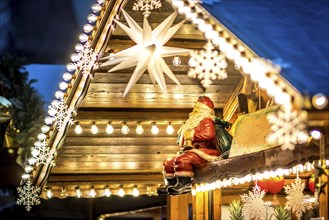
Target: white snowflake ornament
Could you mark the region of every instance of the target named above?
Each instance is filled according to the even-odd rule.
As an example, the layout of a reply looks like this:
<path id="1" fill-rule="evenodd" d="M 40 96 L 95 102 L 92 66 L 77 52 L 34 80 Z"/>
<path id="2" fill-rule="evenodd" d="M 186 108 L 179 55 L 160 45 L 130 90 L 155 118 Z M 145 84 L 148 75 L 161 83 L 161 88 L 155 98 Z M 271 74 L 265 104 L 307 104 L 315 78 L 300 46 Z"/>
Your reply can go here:
<path id="1" fill-rule="evenodd" d="M 151 10 L 156 9 L 158 9 L 162 7 L 161 1 L 159 0 L 138 0 L 134 3 L 133 8 L 133 10 L 136 11 L 143 11 L 143 15 L 146 17 L 147 17 L 151 14 Z"/>
<path id="2" fill-rule="evenodd" d="M 63 97 L 62 97 L 59 103 L 55 105 L 51 105 L 50 108 L 52 108 L 54 111 L 54 115 L 51 116 L 53 120 L 56 123 L 54 123 L 59 131 L 62 131 L 67 123 L 69 126 L 73 124 L 73 116 L 75 113 L 75 111 L 71 109 L 69 109 Z"/>
<path id="3" fill-rule="evenodd" d="M 16 203 L 19 205 L 24 205 L 26 210 L 29 211 L 31 210 L 32 206 L 41 204 L 39 196 L 40 192 L 40 188 L 38 187 L 34 187 L 32 184 L 31 180 L 29 180 L 22 186 L 17 187 L 18 196 L 19 196 Z"/>
<path id="4" fill-rule="evenodd" d="M 86 43 L 83 47 L 83 49 L 77 54 L 76 61 L 76 67 L 81 70 L 82 74 L 89 74 L 92 76 L 93 69 L 96 69 L 96 65 L 98 56 L 98 54 L 94 52 L 89 43 Z"/>
<path id="5" fill-rule="evenodd" d="M 32 155 L 35 160 L 36 165 L 43 164 L 48 164 L 48 160 L 51 155 L 51 153 L 50 149 L 47 145 L 46 140 L 42 140 L 44 141 L 39 142 L 41 141 L 36 142 L 33 148 L 32 149 Z"/>
<path id="6" fill-rule="evenodd" d="M 213 45 L 210 41 L 204 46 L 204 50 L 198 51 L 194 51 L 190 54 L 191 56 L 189 63 L 190 68 L 187 75 L 191 78 L 196 78 L 200 79 L 203 87 L 206 88 L 211 85 L 213 80 L 219 79 L 223 79 L 227 78 L 226 67 L 227 67 L 227 63 L 224 55 L 217 50 L 215 50 Z"/>
<path id="7" fill-rule="evenodd" d="M 250 190 L 248 194 L 241 195 L 241 199 L 244 204 L 243 205 L 242 212 L 245 219 L 264 220 L 269 218 L 274 212 L 274 208 L 272 207 L 272 203 L 268 201 L 267 202 L 263 201 L 263 197 L 265 196 L 265 191 L 260 188 L 258 185 L 254 186 L 252 191 L 251 192 Z"/>
<path id="8" fill-rule="evenodd" d="M 270 124 L 270 133 L 267 138 L 267 141 L 272 144 L 280 144 L 282 150 L 294 150 L 296 144 L 301 144 L 306 142 L 308 136 L 306 130 L 307 113 L 304 111 L 297 111 L 290 108 L 281 106 L 277 112 L 267 114 L 267 119 Z"/>
<path id="9" fill-rule="evenodd" d="M 304 202 L 304 196 L 303 192 L 305 187 L 305 184 L 298 176 L 293 183 L 284 187 L 285 193 L 287 194 L 286 198 L 287 200 L 285 204 L 285 208 L 288 210 L 292 210 L 293 214 L 294 212 L 299 219 L 305 211 L 308 210 L 312 209 L 312 207 L 311 203 Z"/>

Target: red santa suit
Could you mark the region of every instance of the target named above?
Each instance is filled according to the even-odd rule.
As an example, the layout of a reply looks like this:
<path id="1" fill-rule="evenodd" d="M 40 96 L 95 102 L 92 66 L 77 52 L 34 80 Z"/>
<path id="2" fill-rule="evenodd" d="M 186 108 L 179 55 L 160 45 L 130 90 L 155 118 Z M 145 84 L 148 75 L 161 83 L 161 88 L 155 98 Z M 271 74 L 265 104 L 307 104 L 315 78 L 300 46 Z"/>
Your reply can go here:
<path id="1" fill-rule="evenodd" d="M 213 108 L 215 108 L 211 100 L 207 96 L 203 96 L 199 98 L 194 109 L 182 130 L 182 137 L 180 141 L 180 144 L 183 150 L 180 154 L 175 157 L 166 159 L 163 163 L 163 172 L 165 179 L 172 179 L 178 177 L 194 177 L 194 170 L 195 166 L 212 161 L 218 158 L 220 154 L 216 147 L 215 139 L 216 131 L 215 133 L 214 119 L 215 117 Z M 190 146 L 186 146 L 186 138 L 190 138 Z M 190 135 L 185 135 L 187 133 Z"/>

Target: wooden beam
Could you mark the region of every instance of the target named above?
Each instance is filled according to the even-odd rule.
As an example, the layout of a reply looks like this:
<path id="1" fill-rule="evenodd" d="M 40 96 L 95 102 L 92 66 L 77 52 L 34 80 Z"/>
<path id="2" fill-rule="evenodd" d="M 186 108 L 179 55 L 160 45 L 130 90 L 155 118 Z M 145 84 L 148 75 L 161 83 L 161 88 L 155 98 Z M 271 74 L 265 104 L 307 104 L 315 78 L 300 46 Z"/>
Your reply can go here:
<path id="1" fill-rule="evenodd" d="M 271 169 L 272 170 L 278 168 L 290 168 L 300 163 L 312 162 L 313 161 L 319 159 L 319 148 L 314 144 L 307 145 L 296 145 L 294 150 L 290 151 L 282 151 L 280 146 L 272 148 L 259 152 L 234 157 L 211 163 L 207 163 L 199 166 L 195 171 L 195 177 L 196 183 L 208 182 L 212 182 L 216 180 L 221 179 L 233 177 L 242 177 L 246 175 L 251 173 L 260 172 Z"/>
<path id="2" fill-rule="evenodd" d="M 196 196 L 195 205 L 195 220 L 209 220 L 208 203 L 208 192 L 197 192 L 195 198 Z"/>
<path id="3" fill-rule="evenodd" d="M 221 212 L 222 200 L 221 189 L 214 189 L 216 190 L 212 190 L 212 199 L 211 203 L 212 207 L 212 214 L 211 212 L 212 219 L 220 220 L 221 218 Z"/>

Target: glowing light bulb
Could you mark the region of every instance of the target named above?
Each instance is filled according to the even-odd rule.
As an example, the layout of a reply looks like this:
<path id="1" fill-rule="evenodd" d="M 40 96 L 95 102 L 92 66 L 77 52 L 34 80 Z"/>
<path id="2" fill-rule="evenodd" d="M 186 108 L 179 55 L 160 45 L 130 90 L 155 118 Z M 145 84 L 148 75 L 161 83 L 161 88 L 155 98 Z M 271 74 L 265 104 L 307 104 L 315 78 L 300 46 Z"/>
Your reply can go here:
<path id="1" fill-rule="evenodd" d="M 83 33 L 84 34 L 80 34 L 79 37 L 79 39 L 81 43 L 87 42 L 89 38 L 89 36 Z"/>
<path id="2" fill-rule="evenodd" d="M 60 82 L 59 85 L 60 90 L 66 90 L 68 88 L 68 84 L 65 82 Z"/>
<path id="3" fill-rule="evenodd" d="M 31 153 L 34 158 L 38 156 L 40 152 L 38 152 L 40 151 L 35 148 L 34 147 L 31 151 Z"/>
<path id="4" fill-rule="evenodd" d="M 73 53 L 71 56 L 71 61 L 73 62 L 77 62 L 80 58 L 80 57 L 77 53 Z"/>
<path id="5" fill-rule="evenodd" d="M 144 129 L 140 123 L 137 123 L 136 132 L 139 136 L 140 135 L 143 134 L 144 130 Z"/>
<path id="6" fill-rule="evenodd" d="M 42 133 L 38 134 L 37 138 L 38 136 L 38 140 L 42 141 L 46 139 L 46 135 Z"/>
<path id="7" fill-rule="evenodd" d="M 134 186 L 132 193 L 133 196 L 135 197 L 139 196 L 140 193 L 137 187 L 138 186 Z"/>
<path id="8" fill-rule="evenodd" d="M 30 173 L 33 169 L 33 167 L 29 165 L 27 165 L 27 167 L 26 165 L 24 169 L 26 173 Z"/>
<path id="9" fill-rule="evenodd" d="M 177 56 L 174 57 L 172 62 L 175 67 L 176 65 L 176 67 L 181 65 L 181 59 Z"/>
<path id="10" fill-rule="evenodd" d="M 53 197 L 53 193 L 50 186 L 49 188 L 48 186 L 46 193 L 47 198 L 50 199 Z"/>
<path id="11" fill-rule="evenodd" d="M 29 174 L 25 173 L 22 175 L 22 179 L 27 179 L 31 176 Z"/>
<path id="12" fill-rule="evenodd" d="M 75 47 L 76 52 L 79 52 L 83 50 L 84 48 L 85 47 L 81 44 L 76 44 Z"/>
<path id="13" fill-rule="evenodd" d="M 50 129 L 49 126 L 45 125 L 44 124 L 41 128 L 41 132 L 44 133 L 48 133 Z"/>
<path id="14" fill-rule="evenodd" d="M 55 93 L 55 97 L 58 99 L 60 99 L 64 97 L 64 93 L 61 91 L 56 91 Z"/>
<path id="15" fill-rule="evenodd" d="M 312 130 L 311 133 L 312 138 L 316 140 L 317 140 L 321 139 L 322 135 L 322 133 L 318 130 Z"/>
<path id="16" fill-rule="evenodd" d="M 63 74 L 63 77 L 64 81 L 70 81 L 72 79 L 72 75 L 70 73 L 66 72 Z"/>
<path id="17" fill-rule="evenodd" d="M 93 198 L 97 195 L 97 193 L 95 189 L 94 190 L 94 186 L 91 186 L 90 189 L 89 196 Z"/>
<path id="18" fill-rule="evenodd" d="M 104 188 L 104 194 L 106 197 L 110 197 L 112 194 L 111 190 L 110 190 L 108 185 L 107 184 Z"/>
<path id="19" fill-rule="evenodd" d="M 81 190 L 79 186 L 76 186 L 75 188 L 76 196 L 77 198 L 81 198 L 82 194 Z"/>
<path id="20" fill-rule="evenodd" d="M 157 135 L 159 133 L 159 129 L 156 124 L 155 122 L 152 123 L 151 132 L 153 135 Z"/>
<path id="21" fill-rule="evenodd" d="M 48 117 L 45 117 L 45 122 L 47 125 L 51 125 L 52 123 L 52 118 L 50 116 L 46 116 Z"/>
<path id="22" fill-rule="evenodd" d="M 129 129 L 127 125 L 126 126 L 126 122 L 124 122 L 123 121 L 121 130 L 122 134 L 127 135 L 129 133 Z"/>
<path id="23" fill-rule="evenodd" d="M 102 6 L 101 6 L 98 4 L 93 4 L 92 7 L 92 11 L 95 13 L 97 13 L 101 11 L 102 10 Z"/>
<path id="24" fill-rule="evenodd" d="M 83 27 L 83 29 L 85 33 L 89 33 L 92 32 L 93 28 L 93 26 L 89 24 L 85 24 Z"/>
<path id="25" fill-rule="evenodd" d="M 68 63 L 66 66 L 67 71 L 71 72 L 74 71 L 75 71 L 76 67 L 76 65 L 72 63 Z"/>
<path id="26" fill-rule="evenodd" d="M 106 128 L 106 133 L 109 134 L 113 134 L 114 130 L 113 125 L 112 127 L 111 122 L 108 122 Z"/>
<path id="27" fill-rule="evenodd" d="M 121 186 L 118 191 L 118 196 L 123 197 L 125 194 L 125 192 L 122 186 Z"/>
<path id="28" fill-rule="evenodd" d="M 312 103 L 315 108 L 320 110 L 325 108 L 326 107 L 328 103 L 328 99 L 324 94 L 320 93 L 317 94 L 312 97 Z"/>
<path id="29" fill-rule="evenodd" d="M 80 124 L 78 123 L 80 122 L 76 122 L 75 125 L 76 125 L 74 131 L 76 134 L 80 134 L 84 131 L 83 130 Z"/>
<path id="30" fill-rule="evenodd" d="M 97 21 L 97 16 L 93 14 L 89 14 L 87 18 L 87 19 L 89 23 L 93 23 Z"/>
<path id="31" fill-rule="evenodd" d="M 98 127 L 96 125 L 96 121 L 95 123 L 93 120 L 92 125 L 90 130 L 92 134 L 97 134 L 98 132 Z"/>
<path id="32" fill-rule="evenodd" d="M 29 166 L 30 164 L 31 166 L 35 164 L 36 160 L 36 159 L 32 157 L 28 159 Z"/>
<path id="33" fill-rule="evenodd" d="M 171 123 L 172 122 L 169 122 L 167 128 L 166 129 L 166 133 L 170 135 L 174 133 L 174 129 Z"/>

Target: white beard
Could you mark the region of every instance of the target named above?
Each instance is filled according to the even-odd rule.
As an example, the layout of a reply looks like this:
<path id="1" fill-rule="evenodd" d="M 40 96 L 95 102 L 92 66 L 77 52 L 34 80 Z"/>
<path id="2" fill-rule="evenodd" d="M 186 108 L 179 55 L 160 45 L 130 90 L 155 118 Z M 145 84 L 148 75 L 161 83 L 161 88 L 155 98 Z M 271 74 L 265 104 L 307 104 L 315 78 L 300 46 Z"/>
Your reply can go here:
<path id="1" fill-rule="evenodd" d="M 182 134 L 184 134 L 186 130 L 191 130 L 198 126 L 203 119 L 207 118 L 211 118 L 213 121 L 216 116 L 212 113 L 214 112 L 203 111 L 203 112 L 196 114 L 191 115 L 182 128 L 181 133 Z"/>

